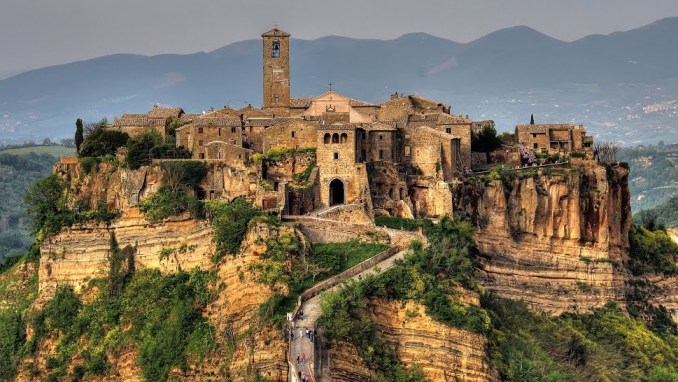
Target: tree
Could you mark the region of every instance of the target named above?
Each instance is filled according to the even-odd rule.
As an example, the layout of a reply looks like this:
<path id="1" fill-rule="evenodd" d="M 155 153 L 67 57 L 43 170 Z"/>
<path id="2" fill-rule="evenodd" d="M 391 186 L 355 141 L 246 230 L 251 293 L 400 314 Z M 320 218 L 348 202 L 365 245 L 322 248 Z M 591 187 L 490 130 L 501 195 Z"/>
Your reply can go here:
<path id="1" fill-rule="evenodd" d="M 62 179 L 55 175 L 51 175 L 33 184 L 24 197 L 27 208 L 27 212 L 34 232 L 37 232 L 43 229 L 47 232 L 56 232 L 63 225 L 64 211 L 67 211 L 65 191 L 67 186 Z"/>
<path id="2" fill-rule="evenodd" d="M 496 129 L 489 123 L 484 125 L 480 133 L 473 133 L 472 138 L 471 146 L 473 151 L 486 153 L 489 162 L 489 153 L 501 147 L 502 141 L 497 135 Z"/>
<path id="3" fill-rule="evenodd" d="M 535 123 L 534 118 L 534 114 L 531 114 L 530 123 L 530 125 L 534 125 Z"/>
<path id="4" fill-rule="evenodd" d="M 162 136 L 156 131 L 149 131 L 140 134 L 127 142 L 127 153 L 126 160 L 130 168 L 137 169 L 144 165 L 149 165 L 152 159 L 151 152 L 155 147 L 162 144 Z"/>
<path id="5" fill-rule="evenodd" d="M 129 135 L 126 133 L 109 129 L 106 128 L 106 122 L 104 118 L 99 123 L 93 124 L 88 124 L 85 128 L 85 138 L 80 148 L 79 155 L 82 157 L 97 157 L 111 155 L 115 155 L 116 151 L 118 148 L 126 145 L 129 139 Z"/>
<path id="6" fill-rule="evenodd" d="M 84 132 L 82 119 L 78 118 L 76 121 L 76 130 L 74 139 L 75 141 L 76 150 L 79 154 L 80 148 L 84 140 Z"/>

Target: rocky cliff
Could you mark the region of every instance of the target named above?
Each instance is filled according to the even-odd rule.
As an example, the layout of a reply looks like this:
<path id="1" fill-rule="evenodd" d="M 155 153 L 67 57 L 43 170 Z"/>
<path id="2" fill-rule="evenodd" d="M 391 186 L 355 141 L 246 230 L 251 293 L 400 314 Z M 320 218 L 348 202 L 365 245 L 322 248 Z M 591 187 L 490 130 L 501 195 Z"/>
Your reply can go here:
<path id="1" fill-rule="evenodd" d="M 413 302 L 404 303 L 374 299 L 369 302 L 369 313 L 372 320 L 377 324 L 381 338 L 396 351 L 397 356 L 406 367 L 419 367 L 429 381 L 443 381 L 462 380 L 471 382 L 498 381 L 500 375 L 490 366 L 487 352 L 487 340 L 485 336 L 473 333 L 439 323 L 425 314 L 425 308 Z M 371 378 L 372 374 L 358 355 L 356 348 L 347 343 L 340 342 L 329 351 L 331 369 L 330 376 L 333 381 L 357 382 Z"/>
<path id="2" fill-rule="evenodd" d="M 623 301 L 625 292 L 624 285 L 627 274 L 621 266 L 627 261 L 628 237 L 631 221 L 628 185 L 628 169 L 620 166 L 602 166 L 586 160 L 575 167 L 544 170 L 524 170 L 501 175 L 501 179 L 472 179 L 457 188 L 456 203 L 462 211 L 468 213 L 479 228 L 476 240 L 481 253 L 479 274 L 485 287 L 501 296 L 525 301 L 535 309 L 558 313 L 565 311 L 586 311 L 610 301 Z"/>

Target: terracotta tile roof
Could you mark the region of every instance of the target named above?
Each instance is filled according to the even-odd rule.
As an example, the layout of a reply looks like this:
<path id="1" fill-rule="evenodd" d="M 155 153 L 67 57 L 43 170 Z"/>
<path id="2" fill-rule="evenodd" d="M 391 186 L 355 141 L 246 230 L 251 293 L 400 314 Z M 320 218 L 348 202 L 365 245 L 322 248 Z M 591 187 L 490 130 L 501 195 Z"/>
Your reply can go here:
<path id="1" fill-rule="evenodd" d="M 520 125 L 516 125 L 516 130 L 533 132 L 540 133 L 544 133 L 550 130 L 571 130 L 576 128 L 574 124 L 533 124 L 535 125 L 527 124 L 522 124 Z"/>
<path id="2" fill-rule="evenodd" d="M 292 35 L 291 34 L 282 30 L 278 28 L 275 28 L 271 30 L 262 34 L 261 37 L 289 37 Z"/>
<path id="3" fill-rule="evenodd" d="M 307 97 L 305 98 L 290 98 L 290 107 L 293 108 L 306 108 L 310 107 L 312 99 L 312 98 Z"/>
<path id="4" fill-rule="evenodd" d="M 200 127 L 241 127 L 241 122 L 239 118 L 235 118 L 223 116 L 218 116 L 206 115 L 195 119 L 193 122 L 194 125 Z"/>
<path id="5" fill-rule="evenodd" d="M 242 114 L 245 119 L 252 118 L 271 118 L 273 113 L 269 113 L 261 109 L 250 106 L 247 106 L 242 108 L 238 110 L 237 111 L 238 114 Z"/>
<path id="6" fill-rule="evenodd" d="M 189 123 L 193 121 L 195 119 L 201 116 L 203 114 L 188 114 L 188 113 L 180 116 L 180 120 L 185 123 Z"/>
<path id="7" fill-rule="evenodd" d="M 245 121 L 245 126 L 271 126 L 275 123 L 273 118 L 251 118 L 246 120 Z"/>
<path id="8" fill-rule="evenodd" d="M 352 107 L 379 107 L 379 105 L 370 103 L 363 101 L 355 99 L 350 99 L 349 104 Z"/>
<path id="9" fill-rule="evenodd" d="M 148 116 L 152 118 L 157 118 L 180 117 L 184 113 L 183 109 L 176 107 L 162 107 L 154 105 L 150 112 L 149 110 Z"/>
<path id="10" fill-rule="evenodd" d="M 152 127 L 165 126 L 166 118 L 151 118 L 144 114 L 123 114 L 123 116 L 114 118 L 112 125 L 118 127 L 134 126 L 135 127 Z"/>
<path id="11" fill-rule="evenodd" d="M 351 130 L 362 127 L 365 125 L 352 123 L 348 123 L 346 124 L 342 124 L 324 125 L 320 125 L 318 128 L 322 130 Z"/>

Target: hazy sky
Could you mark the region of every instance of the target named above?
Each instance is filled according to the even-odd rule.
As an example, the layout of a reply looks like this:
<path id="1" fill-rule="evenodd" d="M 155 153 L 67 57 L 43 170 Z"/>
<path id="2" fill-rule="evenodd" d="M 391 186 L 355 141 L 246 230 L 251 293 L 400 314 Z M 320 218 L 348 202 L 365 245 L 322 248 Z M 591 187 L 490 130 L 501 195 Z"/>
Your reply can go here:
<path id="1" fill-rule="evenodd" d="M 19 0 L 0 0 L 0 73 L 11 70 L 33 68 L 124 52 L 146 54 L 171 53 L 188 53 L 213 50 L 232 42 L 255 38 L 276 24 L 298 38 L 313 39 L 327 35 L 388 39 L 410 32 L 424 32 L 461 42 L 467 42 L 498 29 L 518 25 L 527 25 L 556 38 L 569 41 L 594 33 L 607 33 L 635 28 L 665 17 L 678 16 L 678 0 L 347 0 L 335 1 L 313 0 Z"/>

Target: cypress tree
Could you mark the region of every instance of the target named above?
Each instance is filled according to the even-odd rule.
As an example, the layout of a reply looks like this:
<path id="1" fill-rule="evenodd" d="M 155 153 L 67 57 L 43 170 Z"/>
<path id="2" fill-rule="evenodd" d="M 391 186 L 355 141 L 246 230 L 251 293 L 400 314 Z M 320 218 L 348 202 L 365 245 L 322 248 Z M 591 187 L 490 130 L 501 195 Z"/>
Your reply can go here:
<path id="1" fill-rule="evenodd" d="M 76 129 L 74 141 L 75 141 L 76 149 L 78 153 L 80 152 L 80 148 L 84 140 L 83 124 L 82 119 L 78 118 L 76 122 Z"/>
<path id="2" fill-rule="evenodd" d="M 534 125 L 535 124 L 534 120 L 534 116 L 535 115 L 531 114 L 530 125 Z"/>

